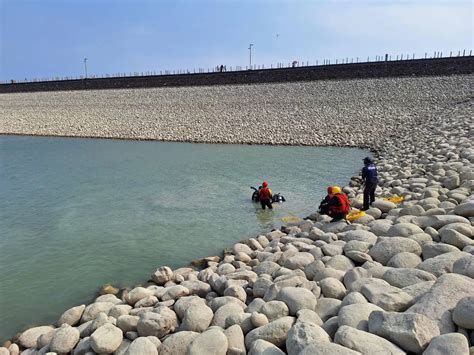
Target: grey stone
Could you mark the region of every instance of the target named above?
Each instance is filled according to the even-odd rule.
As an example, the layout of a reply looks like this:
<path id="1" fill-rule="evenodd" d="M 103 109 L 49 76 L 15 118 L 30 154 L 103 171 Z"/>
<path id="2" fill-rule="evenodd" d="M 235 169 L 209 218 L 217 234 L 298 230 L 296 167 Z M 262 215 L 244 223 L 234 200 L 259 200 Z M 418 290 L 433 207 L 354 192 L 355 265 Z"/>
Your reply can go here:
<path id="1" fill-rule="evenodd" d="M 449 229 L 446 230 L 440 233 L 441 238 L 441 242 L 452 245 L 460 249 L 462 249 L 467 246 L 472 245 L 474 245 L 474 240 L 467 236 L 455 230 Z"/>
<path id="2" fill-rule="evenodd" d="M 260 339 L 256 339 L 252 344 L 249 350 L 248 355 L 286 355 L 283 351 L 273 344 L 267 341 Z"/>
<path id="3" fill-rule="evenodd" d="M 383 338 L 373 334 L 359 330 L 355 328 L 347 326 L 341 326 L 336 333 L 334 338 L 334 342 L 353 350 L 361 352 L 363 354 L 378 354 L 405 355 L 405 352 L 394 344 Z"/>
<path id="4" fill-rule="evenodd" d="M 422 247 L 422 255 L 424 260 L 435 257 L 437 256 L 445 253 L 459 251 L 459 249 L 454 246 L 448 244 L 442 243 L 428 242 L 430 243 L 425 243 Z"/>
<path id="5" fill-rule="evenodd" d="M 214 316 L 212 320 L 211 325 L 216 326 L 218 326 L 222 328 L 226 328 L 226 322 L 229 317 L 243 313 L 243 308 L 239 305 L 235 303 L 228 303 L 218 309 L 217 310 L 214 314 Z"/>
<path id="6" fill-rule="evenodd" d="M 199 332 L 205 331 L 209 326 L 214 316 L 214 314 L 211 309 L 207 306 L 202 304 L 194 304 L 188 308 L 185 312 L 180 326 L 180 330 Z"/>
<path id="7" fill-rule="evenodd" d="M 453 265 L 453 272 L 459 274 L 467 276 L 471 278 L 474 278 L 474 255 L 471 254 L 469 255 L 461 258 L 456 261 Z"/>
<path id="8" fill-rule="evenodd" d="M 75 347 L 79 340 L 80 336 L 80 332 L 75 328 L 67 324 L 63 324 L 54 334 L 49 345 L 51 351 L 59 353 L 68 353 Z"/>
<path id="9" fill-rule="evenodd" d="M 363 230 L 353 230 L 355 231 L 350 231 L 345 233 L 342 238 L 344 241 L 348 242 L 354 240 L 365 242 L 371 245 L 375 244 L 377 240 L 377 235 L 371 232 Z"/>
<path id="10" fill-rule="evenodd" d="M 116 325 L 118 327 L 125 333 L 129 331 L 136 331 L 139 318 L 138 316 L 122 315 L 124 316 L 120 316 L 117 320 Z"/>
<path id="11" fill-rule="evenodd" d="M 421 255 L 421 249 L 420 245 L 416 242 L 410 239 L 401 237 L 391 237 L 389 238 L 384 238 L 380 240 L 373 246 L 369 252 L 369 255 L 375 260 L 385 265 L 386 265 L 391 258 L 395 255 L 401 252 L 409 252 L 413 253 L 417 255 Z"/>
<path id="12" fill-rule="evenodd" d="M 453 320 L 455 324 L 462 328 L 467 329 L 474 330 L 474 296 L 469 296 L 471 297 L 466 297 L 461 299 L 457 304 L 454 309 L 453 314 Z"/>
<path id="13" fill-rule="evenodd" d="M 347 291 L 343 283 L 338 280 L 334 278 L 328 278 L 323 279 L 319 283 L 319 284 L 321 288 L 321 292 L 323 293 L 324 297 L 331 298 L 341 299 L 345 297 Z"/>
<path id="14" fill-rule="evenodd" d="M 281 301 L 287 304 L 289 309 L 290 315 L 296 315 L 297 312 L 302 309 L 307 309 L 314 310 L 316 306 L 317 301 L 315 295 L 310 291 L 304 288 L 298 287 L 285 287 L 280 290 L 277 296 L 277 300 Z"/>
<path id="15" fill-rule="evenodd" d="M 433 337 L 439 336 L 440 332 L 437 323 L 429 318 L 421 314 L 375 311 L 370 314 L 368 324 L 368 330 L 372 333 L 380 336 L 392 342 L 408 352 L 421 353 L 429 343 Z"/>
<path id="16" fill-rule="evenodd" d="M 415 234 L 422 233 L 423 233 L 423 229 L 416 225 L 411 223 L 398 223 L 390 227 L 390 228 L 387 233 L 388 236 L 395 237 L 408 237 Z"/>
<path id="17" fill-rule="evenodd" d="M 236 353 L 245 354 L 246 352 L 244 336 L 242 329 L 239 325 L 234 325 L 224 330 L 224 334 L 226 335 L 228 342 L 228 354 L 230 349 L 233 349 L 234 353 Z"/>
<path id="18" fill-rule="evenodd" d="M 37 327 L 31 328 L 23 332 L 20 336 L 18 340 L 18 343 L 22 346 L 26 348 L 32 348 L 36 347 L 38 338 L 43 334 L 51 332 L 54 328 L 50 326 L 41 326 Z"/>
<path id="19" fill-rule="evenodd" d="M 399 288 L 389 285 L 372 284 L 363 285 L 361 292 L 370 302 L 382 308 L 387 311 L 395 311 L 400 312 L 405 310 L 411 305 L 413 301 L 413 297 Z"/>
<path id="20" fill-rule="evenodd" d="M 251 344 L 258 339 L 262 339 L 271 343 L 278 347 L 284 346 L 287 336 L 288 332 L 295 322 L 295 318 L 287 316 L 288 317 L 283 317 L 273 321 L 264 326 L 255 329 L 251 331 L 246 335 L 245 339 L 246 347 L 249 348 L 253 345 Z"/>
<path id="21" fill-rule="evenodd" d="M 417 266 L 418 264 L 422 262 L 422 259 L 417 255 L 412 253 L 406 252 L 402 252 L 395 255 L 388 261 L 387 266 L 391 267 L 400 268 L 413 268 Z"/>
<path id="22" fill-rule="evenodd" d="M 79 322 L 86 307 L 84 304 L 83 305 L 77 306 L 69 309 L 62 314 L 58 321 L 58 326 L 60 326 L 63 324 L 68 324 L 72 326 L 76 325 Z"/>
<path id="23" fill-rule="evenodd" d="M 190 331 L 181 331 L 171 334 L 165 338 L 159 348 L 159 355 L 186 355 L 187 350 L 192 341 L 199 335 L 199 333 Z"/>
<path id="24" fill-rule="evenodd" d="M 455 252 L 448 252 L 426 260 L 421 263 L 417 266 L 417 269 L 423 270 L 431 273 L 438 277 L 446 273 L 451 273 L 453 270 L 453 266 L 456 261 L 462 258 L 471 255 L 461 251 Z"/>
<path id="25" fill-rule="evenodd" d="M 342 346 L 338 344 L 332 343 L 319 343 L 317 344 L 309 345 L 301 351 L 300 355 L 361 355 L 361 353 Z"/>
<path id="26" fill-rule="evenodd" d="M 342 301 L 341 307 L 354 304 L 363 304 L 368 303 L 367 299 L 359 292 L 355 292 L 355 291 L 347 294 Z"/>
<path id="27" fill-rule="evenodd" d="M 161 338 L 169 333 L 174 331 L 176 326 L 176 322 L 173 318 L 159 314 L 154 312 L 146 312 L 140 316 L 137 325 L 137 331 L 140 336 L 155 336 Z"/>
<path id="28" fill-rule="evenodd" d="M 318 300 L 315 311 L 322 320 L 325 321 L 330 318 L 337 315 L 341 306 L 341 301 L 337 299 L 327 298 L 322 298 Z"/>
<path id="29" fill-rule="evenodd" d="M 433 338 L 431 342 L 426 349 L 423 355 L 447 355 L 445 354 L 468 355 L 469 353 L 469 345 L 467 340 L 465 336 L 456 332 L 451 334 L 444 334 Z"/>
<path id="30" fill-rule="evenodd" d="M 322 320 L 316 312 L 308 309 L 303 309 L 297 312 L 297 322 L 310 322 L 315 324 L 319 326 L 322 326 L 323 322 Z"/>
<path id="31" fill-rule="evenodd" d="M 430 281 L 434 281 L 437 279 L 435 275 L 427 271 L 415 269 L 405 268 L 391 268 L 386 271 L 383 275 L 383 280 L 387 281 L 390 285 L 401 288 L 413 285 L 422 282 Z"/>
<path id="32" fill-rule="evenodd" d="M 111 353 L 115 351 L 121 344 L 123 339 L 123 334 L 121 330 L 113 325 L 108 323 L 97 329 L 91 336 L 90 339 L 92 348 L 95 352 L 100 353 Z"/>
<path id="33" fill-rule="evenodd" d="M 370 314 L 374 311 L 383 311 L 383 309 L 373 304 L 367 303 L 363 304 L 354 304 L 342 307 L 339 311 L 338 316 L 338 325 L 341 326 L 346 325 L 361 330 L 368 331 L 368 321 Z"/>
<path id="34" fill-rule="evenodd" d="M 454 213 L 461 216 L 466 217 L 474 217 L 474 200 L 469 200 L 471 201 L 464 202 L 458 205 L 454 208 Z"/>
<path id="35" fill-rule="evenodd" d="M 455 331 L 455 326 L 452 320 L 452 312 L 460 299 L 466 297 L 470 297 L 474 296 L 474 280 L 465 276 L 454 274 L 445 274 L 438 279 L 428 292 L 423 296 L 412 306 L 407 311 L 407 313 L 419 313 L 437 321 L 441 334 L 443 334 Z"/>
<path id="36" fill-rule="evenodd" d="M 261 309 L 261 313 L 265 314 L 270 322 L 279 318 L 290 315 L 289 314 L 289 309 L 285 302 L 275 300 L 271 301 L 264 304 Z"/>
<path id="37" fill-rule="evenodd" d="M 322 343 L 327 342 L 328 344 L 331 340 L 328 334 L 319 326 L 313 323 L 297 322 L 290 329 L 287 336 L 286 343 L 286 348 L 289 355 L 296 355 L 300 354 L 303 349 L 309 345 L 316 343 Z"/>
<path id="38" fill-rule="evenodd" d="M 426 282 L 421 282 L 408 286 L 402 288 L 402 290 L 406 292 L 413 297 L 413 302 L 416 303 L 425 293 L 429 291 L 432 286 L 434 285 L 435 281 L 424 281 Z"/>
<path id="39" fill-rule="evenodd" d="M 200 334 L 196 337 L 194 339 L 189 346 L 186 355 L 199 355 L 203 354 L 214 355 L 225 355 L 227 351 L 228 345 L 228 341 L 225 335 L 221 329 L 212 327 Z"/>
<path id="40" fill-rule="evenodd" d="M 82 315 L 81 321 L 79 322 L 84 323 L 88 321 L 93 320 L 102 312 L 108 314 L 111 308 L 115 306 L 115 304 L 110 302 L 97 302 L 91 304 L 87 306 L 86 307 Z"/>
<path id="41" fill-rule="evenodd" d="M 153 342 L 149 339 L 145 337 L 140 337 L 136 339 L 128 346 L 128 347 L 125 353 L 125 355 L 158 355 L 158 351 L 157 348 Z"/>

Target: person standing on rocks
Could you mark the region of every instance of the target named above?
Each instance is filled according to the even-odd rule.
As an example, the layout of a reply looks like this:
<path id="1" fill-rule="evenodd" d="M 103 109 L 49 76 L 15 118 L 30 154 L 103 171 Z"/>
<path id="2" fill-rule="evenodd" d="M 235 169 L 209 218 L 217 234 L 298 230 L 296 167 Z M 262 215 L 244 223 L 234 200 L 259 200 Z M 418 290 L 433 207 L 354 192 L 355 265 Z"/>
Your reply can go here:
<path id="1" fill-rule="evenodd" d="M 362 179 L 364 184 L 363 197 L 363 211 L 368 210 L 370 205 L 375 201 L 375 191 L 377 186 L 378 180 L 378 176 L 377 169 L 371 157 L 365 157 L 363 160 L 364 164 L 364 168 L 362 170 Z"/>
<path id="2" fill-rule="evenodd" d="M 324 198 L 319 207 L 319 214 L 326 214 L 333 218 L 330 222 L 335 222 L 344 219 L 348 213 L 350 209 L 350 203 L 346 195 L 344 194 L 339 186 L 329 186 L 327 192 L 328 190 L 328 195 Z"/>
<path id="3" fill-rule="evenodd" d="M 272 199 L 273 197 L 271 189 L 268 186 L 268 184 L 265 180 L 262 184 L 262 187 L 259 191 L 259 197 L 262 208 L 264 211 L 267 206 L 271 210 L 272 208 Z"/>

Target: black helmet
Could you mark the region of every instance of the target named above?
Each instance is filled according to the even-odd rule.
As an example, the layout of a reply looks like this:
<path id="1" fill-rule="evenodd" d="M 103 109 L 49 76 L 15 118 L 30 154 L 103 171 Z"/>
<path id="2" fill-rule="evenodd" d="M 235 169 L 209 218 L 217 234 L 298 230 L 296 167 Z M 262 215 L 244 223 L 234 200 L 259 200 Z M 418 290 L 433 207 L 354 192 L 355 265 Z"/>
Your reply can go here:
<path id="1" fill-rule="evenodd" d="M 369 164 L 373 163 L 373 159 L 369 157 L 365 157 L 363 160 L 364 164 Z"/>

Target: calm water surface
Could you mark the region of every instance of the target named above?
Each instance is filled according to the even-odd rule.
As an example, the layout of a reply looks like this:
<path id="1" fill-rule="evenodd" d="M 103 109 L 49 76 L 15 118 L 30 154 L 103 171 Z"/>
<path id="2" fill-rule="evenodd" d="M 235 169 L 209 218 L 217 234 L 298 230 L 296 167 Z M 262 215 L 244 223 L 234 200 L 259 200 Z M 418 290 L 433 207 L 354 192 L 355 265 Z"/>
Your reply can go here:
<path id="1" fill-rule="evenodd" d="M 359 149 L 192 144 L 82 139 L 2 136 L 0 143 L 0 341 L 29 326 L 49 324 L 57 320 L 63 311 L 73 306 L 91 301 L 102 284 L 111 283 L 117 286 L 133 286 L 146 281 L 157 266 L 166 265 L 173 267 L 185 266 L 195 258 L 216 254 L 237 241 L 280 226 L 282 219 L 293 214 L 303 217 L 314 211 L 329 184 L 345 184 L 361 167 L 361 160 L 368 152 Z M 288 201 L 271 211 L 262 211 L 250 201 L 251 187 L 264 180 L 268 180 L 274 192 L 281 192 Z"/>

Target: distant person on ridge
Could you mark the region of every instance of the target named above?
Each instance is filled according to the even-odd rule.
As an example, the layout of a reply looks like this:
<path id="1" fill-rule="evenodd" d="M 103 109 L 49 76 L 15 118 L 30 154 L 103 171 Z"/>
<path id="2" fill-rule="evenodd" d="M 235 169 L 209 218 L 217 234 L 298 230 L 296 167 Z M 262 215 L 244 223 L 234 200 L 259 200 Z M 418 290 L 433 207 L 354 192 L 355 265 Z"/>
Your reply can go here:
<path id="1" fill-rule="evenodd" d="M 263 210 L 267 207 L 272 210 L 272 199 L 273 197 L 271 189 L 268 187 L 268 183 L 266 181 L 262 183 L 262 187 L 259 191 L 259 197 L 262 208 Z"/>
<path id="2" fill-rule="evenodd" d="M 362 172 L 362 179 L 364 184 L 363 197 L 363 211 L 368 210 L 370 205 L 375 201 L 375 191 L 377 186 L 378 180 L 378 176 L 377 169 L 371 157 L 367 157 L 363 159 L 364 165 Z"/>
<path id="3" fill-rule="evenodd" d="M 325 214 L 333 218 L 330 222 L 335 222 L 344 219 L 348 213 L 350 209 L 350 203 L 347 197 L 341 190 L 340 186 L 331 186 L 327 188 L 328 195 L 324 198 L 319 207 L 319 214 Z"/>

